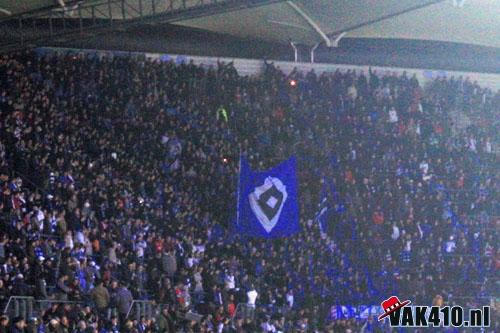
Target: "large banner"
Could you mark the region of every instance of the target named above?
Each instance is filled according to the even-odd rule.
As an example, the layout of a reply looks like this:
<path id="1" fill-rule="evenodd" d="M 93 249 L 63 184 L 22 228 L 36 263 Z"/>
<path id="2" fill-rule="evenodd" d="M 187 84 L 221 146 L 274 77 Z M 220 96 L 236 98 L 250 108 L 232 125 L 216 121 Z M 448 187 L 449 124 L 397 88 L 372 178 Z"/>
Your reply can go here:
<path id="1" fill-rule="evenodd" d="M 381 306 L 375 305 L 372 306 L 368 305 L 351 306 L 341 305 L 335 305 L 330 308 L 330 318 L 328 318 L 332 320 L 341 319 L 366 319 L 371 316 L 376 319 L 380 314 L 384 312 Z"/>
<path id="2" fill-rule="evenodd" d="M 238 193 L 237 222 L 236 228 L 239 233 L 254 237 L 271 238 L 287 237 L 299 231 L 298 192 L 298 185 L 296 171 L 296 162 L 294 156 L 286 161 L 271 169 L 266 171 L 253 171 L 245 158 L 241 157 Z"/>

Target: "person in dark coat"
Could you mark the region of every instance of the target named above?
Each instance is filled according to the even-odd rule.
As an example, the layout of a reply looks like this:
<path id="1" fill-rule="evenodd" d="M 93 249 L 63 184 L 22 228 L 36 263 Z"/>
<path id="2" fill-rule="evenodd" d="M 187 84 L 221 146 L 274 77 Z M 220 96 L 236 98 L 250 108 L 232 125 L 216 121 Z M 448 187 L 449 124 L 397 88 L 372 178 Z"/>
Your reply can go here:
<path id="1" fill-rule="evenodd" d="M 57 318 L 52 318 L 49 322 L 47 326 L 47 333 L 64 333 L 64 331 L 61 325 L 61 323 L 59 319 Z"/>
<path id="2" fill-rule="evenodd" d="M 30 318 L 28 321 L 27 325 L 26 330 L 27 333 L 38 333 L 38 331 L 40 323 L 38 319 L 39 318 Z"/>
<path id="3" fill-rule="evenodd" d="M 6 315 L 2 315 L 0 318 L 0 333 L 8 333 L 9 331 L 9 319 Z"/>
<path id="4" fill-rule="evenodd" d="M 26 283 L 24 279 L 24 275 L 20 273 L 15 277 L 15 278 L 12 283 L 12 287 L 11 294 L 20 296 L 29 295 L 30 288 L 29 287 Z"/>
<path id="5" fill-rule="evenodd" d="M 15 317 L 12 322 L 12 326 L 10 332 L 13 333 L 26 333 L 26 326 L 27 326 L 24 318 L 22 317 Z"/>
<path id="6" fill-rule="evenodd" d="M 120 325 L 124 325 L 122 324 L 125 323 L 126 315 L 127 315 L 132 303 L 133 299 L 133 297 L 126 285 L 122 285 L 118 290 L 116 296 L 116 300 L 120 321 Z"/>
<path id="7" fill-rule="evenodd" d="M 107 313 L 107 309 L 109 305 L 110 301 L 110 295 L 106 287 L 103 286 L 103 281 L 99 280 L 96 287 L 91 290 L 91 298 L 97 309 L 98 314 L 101 319 L 106 317 Z"/>
<path id="8" fill-rule="evenodd" d="M 162 260 L 162 266 L 163 270 L 167 275 L 169 277 L 173 277 L 177 270 L 177 261 L 175 255 L 172 251 L 168 251 L 170 252 L 164 253 Z"/>
<path id="9" fill-rule="evenodd" d="M 108 330 L 108 332 L 113 333 L 119 333 L 120 331 L 119 322 L 118 324 L 118 319 L 116 316 L 112 316 L 110 322 Z"/>
<path id="10" fill-rule="evenodd" d="M 161 313 L 157 316 L 156 321 L 155 329 L 155 333 L 174 333 L 175 331 L 174 320 L 171 314 L 170 313 L 170 308 L 168 304 L 163 308 Z"/>

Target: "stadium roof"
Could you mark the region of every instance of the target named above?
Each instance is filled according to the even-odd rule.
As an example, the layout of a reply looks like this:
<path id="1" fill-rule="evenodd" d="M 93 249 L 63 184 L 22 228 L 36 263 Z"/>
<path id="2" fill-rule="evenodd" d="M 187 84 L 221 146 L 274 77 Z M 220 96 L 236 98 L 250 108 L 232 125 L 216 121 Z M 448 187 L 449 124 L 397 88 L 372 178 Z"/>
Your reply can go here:
<path id="1" fill-rule="evenodd" d="M 39 21 L 47 20 L 36 28 L 24 32 L 23 41 L 34 35 L 41 40 L 40 30 L 42 26 L 48 29 L 47 22 L 50 17 L 50 34 L 64 25 L 65 31 L 71 30 L 72 25 L 81 35 L 85 29 L 91 30 L 92 22 L 108 20 L 116 25 L 125 26 L 130 23 L 171 23 L 244 37 L 248 37 L 281 43 L 290 41 L 310 45 L 320 43 L 335 46 L 339 37 L 426 40 L 472 44 L 500 48 L 500 0 L 295 0 L 291 1 L 269 0 L 96 0 L 79 1 L 58 0 L 0 0 L 0 23 L 11 22 L 24 28 L 37 25 L 25 21 L 35 18 Z M 20 29 L 12 29 L 17 25 L 11 25 L 11 42 Z M 0 44 L 9 35 L 5 34 L 0 39 Z"/>
<path id="2" fill-rule="evenodd" d="M 455 6 L 453 1 L 405 0 L 299 0 L 297 1 L 287 1 L 269 6 L 253 8 L 234 13 L 229 13 L 184 21 L 180 24 L 221 32 L 226 32 L 240 36 L 256 36 L 270 40 L 281 41 L 289 39 L 309 44 L 323 41 L 321 31 L 330 39 L 345 31 L 347 37 L 389 38 L 430 40 L 476 44 L 485 46 L 500 47 L 500 0 L 468 0 Z"/>

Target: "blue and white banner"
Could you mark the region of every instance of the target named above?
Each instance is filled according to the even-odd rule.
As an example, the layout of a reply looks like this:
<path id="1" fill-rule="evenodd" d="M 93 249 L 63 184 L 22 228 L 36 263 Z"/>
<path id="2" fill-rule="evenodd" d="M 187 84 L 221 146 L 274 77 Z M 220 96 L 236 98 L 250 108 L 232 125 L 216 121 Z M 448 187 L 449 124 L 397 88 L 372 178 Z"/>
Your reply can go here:
<path id="1" fill-rule="evenodd" d="M 237 223 L 236 228 L 239 233 L 248 235 L 253 237 L 274 238 L 287 237 L 299 231 L 298 186 L 296 171 L 296 162 L 294 157 L 267 171 L 253 171 L 245 158 L 241 157 L 240 174 L 238 192 L 238 206 Z"/>
<path id="2" fill-rule="evenodd" d="M 318 224 L 320 229 L 321 234 L 327 234 L 329 227 L 329 222 L 332 216 L 331 213 L 340 214 L 345 213 L 345 206 L 338 193 L 335 186 L 333 180 L 329 180 L 324 177 L 322 181 L 322 191 L 320 197 L 320 201 L 318 204 L 318 209 L 315 215 L 315 220 Z"/>
<path id="3" fill-rule="evenodd" d="M 371 316 L 371 317 L 376 318 L 380 314 L 384 312 L 381 306 L 376 305 L 370 306 L 372 305 L 346 306 L 348 305 L 335 305 L 330 308 L 330 313 L 329 318 L 330 320 L 343 319 L 366 319 Z"/>
<path id="4" fill-rule="evenodd" d="M 320 229 L 321 234 L 326 234 L 328 222 L 329 210 L 330 209 L 328 199 L 328 192 L 326 188 L 327 187 L 326 180 L 327 179 L 323 178 L 323 182 L 322 191 L 319 204 L 318 205 L 318 209 L 315 216 L 315 220 L 318 224 Z"/>

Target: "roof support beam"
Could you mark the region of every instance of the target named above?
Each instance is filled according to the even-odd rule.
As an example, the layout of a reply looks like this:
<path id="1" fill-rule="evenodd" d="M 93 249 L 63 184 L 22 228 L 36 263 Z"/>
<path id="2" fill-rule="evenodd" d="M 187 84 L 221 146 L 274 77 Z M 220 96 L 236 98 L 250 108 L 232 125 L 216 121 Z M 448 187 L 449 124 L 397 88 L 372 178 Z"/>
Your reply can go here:
<path id="1" fill-rule="evenodd" d="M 12 15 L 12 12 L 7 9 L 3 8 L 0 8 L 0 13 L 2 13 L 9 16 Z"/>
<path id="2" fill-rule="evenodd" d="M 378 18 L 360 23 L 349 27 L 346 27 L 341 30 L 332 32 L 326 35 L 331 38 L 335 36 L 339 36 L 340 34 L 358 29 L 367 26 L 389 19 L 405 14 L 410 12 L 428 7 L 439 3 L 448 0 L 435 0 L 421 4 L 418 4 L 409 8 L 402 10 L 398 12 L 382 16 Z"/>
<path id="3" fill-rule="evenodd" d="M 294 51 L 294 62 L 297 63 L 298 61 L 298 50 L 297 46 L 294 42 L 290 42 L 290 44 L 292 47 Z"/>
<path id="4" fill-rule="evenodd" d="M 296 4 L 292 1 L 287 1 L 286 3 L 298 14 L 316 31 L 325 42 L 328 47 L 332 47 L 332 42 L 330 38 L 328 36 L 315 21 Z"/>
<path id="5" fill-rule="evenodd" d="M 314 59 L 315 53 L 315 51 L 320 44 L 321 43 L 318 43 L 316 44 L 311 48 L 310 53 L 310 62 L 313 64 L 315 61 L 315 57 Z"/>

